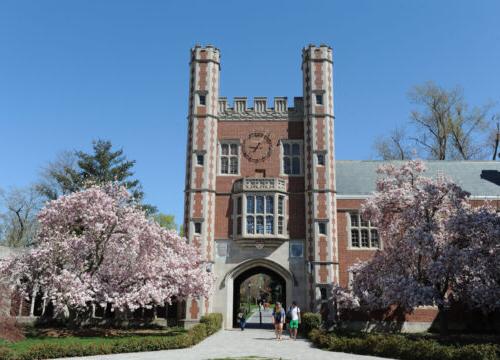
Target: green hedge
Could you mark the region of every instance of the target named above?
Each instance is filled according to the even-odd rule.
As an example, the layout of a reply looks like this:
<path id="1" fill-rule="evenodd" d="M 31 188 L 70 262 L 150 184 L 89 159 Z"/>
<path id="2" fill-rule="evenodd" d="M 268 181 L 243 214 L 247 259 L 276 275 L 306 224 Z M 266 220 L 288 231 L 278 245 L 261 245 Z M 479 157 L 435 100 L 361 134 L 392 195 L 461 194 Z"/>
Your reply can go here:
<path id="1" fill-rule="evenodd" d="M 206 325 L 208 330 L 208 335 L 211 335 L 221 329 L 222 325 L 223 317 L 221 313 L 213 313 L 201 317 L 200 322 L 201 323 Z"/>
<path id="2" fill-rule="evenodd" d="M 302 314 L 301 319 L 301 326 L 299 327 L 302 334 L 307 337 L 310 331 L 314 329 L 319 329 L 321 325 L 321 315 L 317 313 L 305 312 L 307 313 Z"/>
<path id="3" fill-rule="evenodd" d="M 197 344 L 221 328 L 222 322 L 222 314 L 210 314 L 201 318 L 200 323 L 194 326 L 186 332 L 173 336 L 151 336 L 129 337 L 118 338 L 94 343 L 79 343 L 76 339 L 74 343 L 66 343 L 62 344 L 52 343 L 40 344 L 34 345 L 24 350 L 16 350 L 12 349 L 7 346 L 0 346 L 0 360 L 34 360 L 65 357 L 111 354 L 134 352 L 151 351 L 184 348 Z"/>
<path id="4" fill-rule="evenodd" d="M 349 353 L 387 357 L 404 360 L 493 360 L 497 359 L 497 351 L 499 350 L 496 345 L 484 344 L 478 345 L 474 344 L 461 346 L 442 345 L 434 340 L 412 340 L 400 335 L 379 335 L 371 334 L 359 337 L 339 336 L 333 333 L 327 333 L 318 329 L 313 329 L 309 334 L 309 338 L 319 347 L 328 350 Z"/>

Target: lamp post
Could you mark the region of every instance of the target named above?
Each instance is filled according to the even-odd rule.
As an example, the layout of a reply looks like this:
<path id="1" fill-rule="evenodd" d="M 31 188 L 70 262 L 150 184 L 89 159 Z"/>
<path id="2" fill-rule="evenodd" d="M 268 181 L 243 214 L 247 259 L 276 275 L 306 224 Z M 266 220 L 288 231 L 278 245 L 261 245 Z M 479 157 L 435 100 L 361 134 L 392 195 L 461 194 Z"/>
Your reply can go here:
<path id="1" fill-rule="evenodd" d="M 259 304 L 258 302 L 259 310 L 259 327 L 262 328 L 262 293 L 261 286 L 259 286 Z"/>
<path id="2" fill-rule="evenodd" d="M 251 310 L 250 297 L 250 293 L 251 285 L 249 282 L 247 289 L 247 298 L 248 310 L 249 315 Z"/>

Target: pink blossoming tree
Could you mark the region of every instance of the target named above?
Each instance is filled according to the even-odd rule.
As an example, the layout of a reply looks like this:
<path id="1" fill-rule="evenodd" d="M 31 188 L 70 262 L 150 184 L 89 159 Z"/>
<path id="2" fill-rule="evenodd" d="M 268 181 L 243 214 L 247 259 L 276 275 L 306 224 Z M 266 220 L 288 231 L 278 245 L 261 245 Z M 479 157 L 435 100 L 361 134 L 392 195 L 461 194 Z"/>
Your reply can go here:
<path id="1" fill-rule="evenodd" d="M 52 302 L 57 313 L 68 312 L 73 319 L 89 317 L 90 304 L 112 304 L 113 308 L 124 312 L 147 306 L 168 304 L 174 298 L 199 297 L 208 296 L 213 284 L 213 276 L 207 272 L 202 258 L 197 250 L 174 232 L 166 230 L 145 216 L 144 212 L 129 202 L 130 194 L 122 187 L 109 185 L 102 187 L 94 186 L 86 190 L 61 197 L 49 203 L 39 214 L 38 246 L 23 255 L 5 261 L 0 267 L 0 271 L 9 278 L 11 284 L 28 295 L 35 286 Z"/>
<path id="2" fill-rule="evenodd" d="M 460 295 L 460 299 L 470 307 L 480 309 L 485 313 L 500 309 L 500 215 L 493 206 L 484 205 L 480 207 L 463 209 L 449 221 L 450 236 L 453 240 L 462 250 L 459 258 L 455 259 L 461 271 L 454 280 L 453 287 L 454 292 Z"/>
<path id="3" fill-rule="evenodd" d="M 383 243 L 383 250 L 378 251 L 370 261 L 357 264 L 350 269 L 355 276 L 350 289 L 339 287 L 334 288 L 334 296 L 340 308 L 384 309 L 394 305 L 410 313 L 416 306 L 435 305 L 443 311 L 452 299 L 461 299 L 474 306 L 498 307 L 499 275 L 498 265 L 499 227 L 499 215 L 487 206 L 476 209 L 471 208 L 467 201 L 468 194 L 450 180 L 443 177 L 434 179 L 423 176 L 425 169 L 421 161 L 410 161 L 399 167 L 390 164 L 381 167 L 378 171 L 380 176 L 376 185 L 376 192 L 362 206 L 362 216 L 376 225 Z M 441 331 L 446 331 L 446 317 L 442 312 Z M 483 276 L 485 271 L 491 271 L 486 280 Z M 491 290 L 485 289 L 496 282 Z M 481 257 L 481 261 L 476 261 L 476 257 Z"/>

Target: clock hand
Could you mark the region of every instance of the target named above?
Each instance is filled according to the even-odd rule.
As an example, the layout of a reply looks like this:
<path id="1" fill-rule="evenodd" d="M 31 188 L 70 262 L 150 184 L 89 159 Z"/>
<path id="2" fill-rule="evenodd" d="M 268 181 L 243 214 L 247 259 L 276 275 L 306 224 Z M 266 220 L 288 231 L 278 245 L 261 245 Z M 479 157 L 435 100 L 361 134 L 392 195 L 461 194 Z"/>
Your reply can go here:
<path id="1" fill-rule="evenodd" d="M 261 143 L 260 142 L 254 147 L 252 148 L 254 149 L 253 152 L 256 152 L 258 148 L 259 148 Z"/>

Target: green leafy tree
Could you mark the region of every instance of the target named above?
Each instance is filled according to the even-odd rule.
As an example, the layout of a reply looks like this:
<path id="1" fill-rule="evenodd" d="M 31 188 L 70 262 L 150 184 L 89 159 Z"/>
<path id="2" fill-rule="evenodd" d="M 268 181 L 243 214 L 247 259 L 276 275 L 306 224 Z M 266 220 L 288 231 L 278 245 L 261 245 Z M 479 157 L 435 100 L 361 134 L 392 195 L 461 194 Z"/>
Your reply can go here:
<path id="1" fill-rule="evenodd" d="M 161 213 L 158 213 L 153 216 L 154 220 L 162 227 L 169 230 L 177 230 L 177 225 L 175 222 L 175 216 Z"/>
<path id="2" fill-rule="evenodd" d="M 61 195 L 65 195 L 77 191 L 85 189 L 93 185 L 102 185 L 111 182 L 115 182 L 125 187 L 132 194 L 132 200 L 140 204 L 148 214 L 153 214 L 157 211 L 155 207 L 151 205 L 143 203 L 144 193 L 141 185 L 138 179 L 133 178 L 134 173 L 132 169 L 135 164 L 135 160 L 128 160 L 124 154 L 123 149 L 114 150 L 111 142 L 106 140 L 97 140 L 93 142 L 93 153 L 88 153 L 81 151 L 77 151 L 73 153 L 65 153 L 47 167 L 42 174 L 42 180 L 37 186 L 38 191 L 47 198 L 51 200 L 55 199 Z"/>

